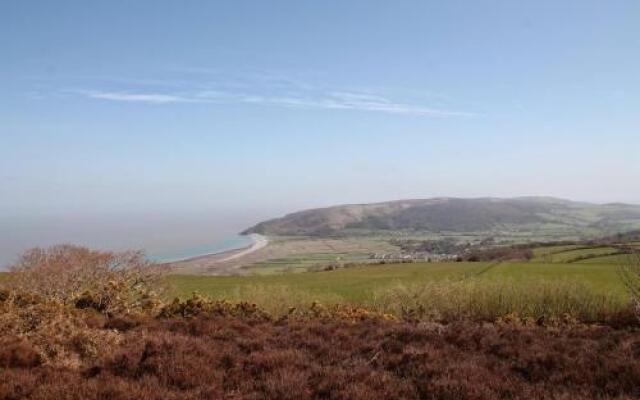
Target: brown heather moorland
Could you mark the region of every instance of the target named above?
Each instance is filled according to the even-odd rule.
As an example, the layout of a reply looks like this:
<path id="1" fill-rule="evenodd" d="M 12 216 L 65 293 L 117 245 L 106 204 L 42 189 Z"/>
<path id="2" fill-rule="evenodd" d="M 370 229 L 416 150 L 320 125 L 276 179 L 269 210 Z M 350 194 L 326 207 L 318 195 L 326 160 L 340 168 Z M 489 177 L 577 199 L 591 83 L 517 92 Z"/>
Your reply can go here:
<path id="1" fill-rule="evenodd" d="M 140 321 L 125 319 L 104 320 L 100 329 L 119 329 L 119 340 L 90 361 L 75 367 L 44 364 L 31 343 L 4 336 L 0 354 L 0 399 L 389 399 L 631 399 L 640 397 L 640 333 L 635 329 L 616 329 L 605 326 L 568 325 L 560 326 L 527 326 L 515 321 L 482 324 L 466 322 L 448 324 L 396 322 L 367 319 L 358 322 L 319 318 L 274 321 L 261 316 L 204 315 Z"/>

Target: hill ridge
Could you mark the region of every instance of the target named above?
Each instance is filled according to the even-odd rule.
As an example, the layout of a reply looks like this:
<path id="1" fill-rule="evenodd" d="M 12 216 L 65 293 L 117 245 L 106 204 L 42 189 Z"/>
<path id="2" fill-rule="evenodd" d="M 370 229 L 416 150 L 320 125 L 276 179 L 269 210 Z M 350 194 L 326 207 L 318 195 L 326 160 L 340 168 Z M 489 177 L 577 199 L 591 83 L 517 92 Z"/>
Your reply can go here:
<path id="1" fill-rule="evenodd" d="M 244 231 L 243 234 L 255 233 L 285 236 L 327 236 L 398 231 L 425 232 L 485 232 L 495 230 L 508 231 L 535 230 L 543 228 L 593 236 L 626 231 L 640 228 L 640 206 L 620 203 L 598 204 L 544 196 L 523 196 L 510 198 L 490 197 L 464 198 L 458 197 L 437 197 L 422 199 L 404 199 L 381 202 L 348 204 L 301 210 L 259 223 Z"/>

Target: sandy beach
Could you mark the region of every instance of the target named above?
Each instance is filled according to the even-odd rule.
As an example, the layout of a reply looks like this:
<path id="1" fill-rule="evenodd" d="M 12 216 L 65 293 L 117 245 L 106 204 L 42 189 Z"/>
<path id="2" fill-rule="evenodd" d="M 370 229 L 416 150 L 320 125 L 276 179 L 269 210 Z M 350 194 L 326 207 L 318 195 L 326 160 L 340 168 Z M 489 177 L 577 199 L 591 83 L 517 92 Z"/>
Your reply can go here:
<path id="1" fill-rule="evenodd" d="M 172 272 L 179 274 L 229 275 L 240 275 L 251 273 L 246 267 L 256 264 L 297 254 L 304 255 L 319 253 L 372 253 L 380 250 L 380 244 L 370 240 L 346 239 L 300 238 L 289 238 L 285 239 L 277 237 L 266 238 L 262 236 L 254 239 L 254 244 L 246 248 L 204 256 L 172 263 Z"/>
<path id="2" fill-rule="evenodd" d="M 258 234 L 250 234 L 253 242 L 250 246 L 238 249 L 229 250 L 224 252 L 208 254 L 168 263 L 174 273 L 192 273 L 225 274 L 229 274 L 240 267 L 241 260 L 266 247 L 269 243 L 268 237 Z"/>
<path id="3" fill-rule="evenodd" d="M 230 255 L 218 261 L 224 262 L 236 259 L 242 257 L 259 250 L 267 246 L 268 244 L 268 240 L 265 236 L 258 234 L 251 234 L 250 236 L 254 242 L 252 245 L 245 249 Z"/>

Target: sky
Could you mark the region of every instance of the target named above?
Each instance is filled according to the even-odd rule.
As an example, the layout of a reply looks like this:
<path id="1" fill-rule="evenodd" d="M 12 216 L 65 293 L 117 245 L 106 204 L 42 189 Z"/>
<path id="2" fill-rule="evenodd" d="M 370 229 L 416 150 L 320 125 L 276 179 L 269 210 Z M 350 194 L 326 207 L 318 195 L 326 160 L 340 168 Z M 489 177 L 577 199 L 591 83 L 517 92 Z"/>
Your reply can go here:
<path id="1" fill-rule="evenodd" d="M 0 263 L 24 247 L 71 240 L 103 247 L 154 247 L 200 241 L 238 231 L 260 220 L 304 208 L 409 198 L 542 195 L 597 202 L 640 202 L 640 36 L 640 1 L 621 1 L 287 1 L 54 1 L 2 0 L 0 10 Z"/>

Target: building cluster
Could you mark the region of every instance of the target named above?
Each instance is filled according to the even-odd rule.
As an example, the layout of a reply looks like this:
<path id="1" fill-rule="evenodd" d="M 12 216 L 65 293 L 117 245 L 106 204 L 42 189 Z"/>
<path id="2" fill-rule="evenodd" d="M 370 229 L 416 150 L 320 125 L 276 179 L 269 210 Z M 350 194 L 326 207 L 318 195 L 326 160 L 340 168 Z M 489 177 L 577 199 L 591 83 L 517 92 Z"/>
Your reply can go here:
<path id="1" fill-rule="evenodd" d="M 383 252 L 381 253 L 372 253 L 369 255 L 369 259 L 376 260 L 387 260 L 391 261 L 396 260 L 406 261 L 410 260 L 417 261 L 433 262 L 450 261 L 455 261 L 459 256 L 455 254 L 439 254 L 427 252 Z"/>

